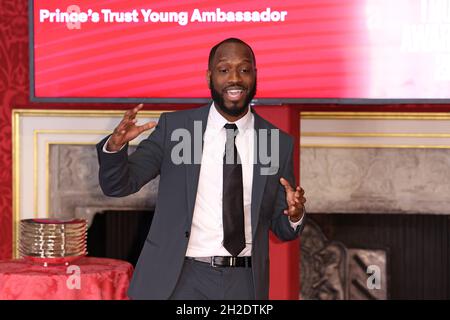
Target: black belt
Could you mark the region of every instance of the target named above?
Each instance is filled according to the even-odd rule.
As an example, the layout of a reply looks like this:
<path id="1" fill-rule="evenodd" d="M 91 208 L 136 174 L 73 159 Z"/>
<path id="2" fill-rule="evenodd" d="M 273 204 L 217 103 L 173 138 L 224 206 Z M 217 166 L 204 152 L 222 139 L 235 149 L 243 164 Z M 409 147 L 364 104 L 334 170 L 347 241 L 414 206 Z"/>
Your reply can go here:
<path id="1" fill-rule="evenodd" d="M 213 267 L 251 267 L 251 257 L 241 257 L 219 256 L 214 256 L 212 257 L 186 257 L 186 259 L 210 264 Z"/>

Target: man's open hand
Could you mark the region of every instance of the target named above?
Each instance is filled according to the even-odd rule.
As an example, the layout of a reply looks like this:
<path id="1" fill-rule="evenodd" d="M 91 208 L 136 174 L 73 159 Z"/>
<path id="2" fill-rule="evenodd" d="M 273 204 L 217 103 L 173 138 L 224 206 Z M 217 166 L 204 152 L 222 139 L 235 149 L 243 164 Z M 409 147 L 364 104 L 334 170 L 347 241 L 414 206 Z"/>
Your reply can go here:
<path id="1" fill-rule="evenodd" d="M 157 125 L 157 123 L 153 121 L 148 122 L 142 125 L 136 125 L 137 121 L 136 116 L 138 112 L 143 108 L 143 104 L 139 104 L 138 106 L 130 110 L 126 111 L 122 120 L 119 124 L 114 130 L 110 138 L 106 147 L 106 150 L 111 151 L 119 151 L 125 144 L 134 139 L 143 132 L 151 129 Z"/>
<path id="2" fill-rule="evenodd" d="M 297 222 L 303 217 L 304 207 L 304 203 L 307 201 L 304 197 L 304 191 L 299 185 L 294 189 L 285 178 L 280 178 L 280 182 L 284 187 L 286 191 L 286 201 L 288 208 L 284 210 L 284 214 L 288 215 L 291 222 Z"/>

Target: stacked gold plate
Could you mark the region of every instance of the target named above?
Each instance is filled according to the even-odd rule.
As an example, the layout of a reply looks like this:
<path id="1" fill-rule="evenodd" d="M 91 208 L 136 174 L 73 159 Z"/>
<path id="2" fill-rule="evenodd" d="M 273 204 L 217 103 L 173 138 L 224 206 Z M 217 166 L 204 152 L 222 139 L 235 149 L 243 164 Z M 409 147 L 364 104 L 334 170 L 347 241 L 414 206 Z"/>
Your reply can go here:
<path id="1" fill-rule="evenodd" d="M 53 219 L 28 219 L 20 221 L 20 238 L 19 249 L 20 255 L 33 261 L 43 259 L 44 264 L 55 262 L 55 263 L 66 262 L 74 258 L 85 256 L 87 253 L 87 224 L 86 220 L 80 219 L 63 220 Z"/>

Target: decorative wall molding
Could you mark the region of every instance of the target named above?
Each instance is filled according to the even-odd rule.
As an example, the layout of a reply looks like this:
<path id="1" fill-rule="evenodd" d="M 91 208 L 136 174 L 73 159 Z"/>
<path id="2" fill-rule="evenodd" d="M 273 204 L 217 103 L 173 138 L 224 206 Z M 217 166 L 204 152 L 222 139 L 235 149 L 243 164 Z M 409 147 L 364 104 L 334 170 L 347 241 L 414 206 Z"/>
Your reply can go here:
<path id="1" fill-rule="evenodd" d="M 401 213 L 450 214 L 450 140 L 450 114 L 409 114 L 403 119 L 399 116 L 391 115 L 385 119 L 380 119 L 381 115 L 375 115 L 372 120 L 368 115 L 357 114 L 354 118 L 348 112 L 344 117 L 334 113 L 334 119 L 324 113 L 316 115 L 309 113 L 305 119 L 301 118 L 301 183 L 306 192 L 308 212 L 333 213 Z"/>
<path id="2" fill-rule="evenodd" d="M 301 113 L 301 147 L 328 148 L 336 147 L 359 148 L 419 148 L 450 149 L 450 128 L 448 124 L 450 120 L 450 113 L 365 113 L 312 113 Z"/>
<path id="3" fill-rule="evenodd" d="M 63 205 L 60 201 L 51 205 L 51 190 L 55 191 L 60 187 L 57 194 L 62 198 L 64 194 L 77 191 L 79 186 L 91 187 L 91 192 L 98 176 L 98 172 L 82 183 L 80 179 L 92 174 L 95 170 L 92 158 L 96 156 L 95 145 L 110 132 L 120 121 L 123 115 L 123 111 L 96 111 L 88 112 L 80 110 L 27 110 L 15 109 L 13 113 L 14 178 L 13 191 L 13 254 L 17 254 L 15 245 L 18 240 L 18 228 L 20 219 L 52 217 L 57 210 L 63 216 L 73 216 L 80 211 L 82 206 L 72 199 Z M 162 111 L 140 111 L 139 122 L 154 121 L 158 119 Z M 66 149 L 54 149 L 57 145 L 71 145 L 75 147 Z M 82 154 L 79 146 L 88 146 L 89 154 Z M 133 146 L 148 135 L 144 134 L 132 141 Z M 59 171 L 50 175 L 51 170 L 50 165 L 56 165 Z M 68 190 L 61 189 L 67 186 L 71 186 Z M 69 181 L 64 181 L 60 179 L 66 177 Z M 107 202 L 105 197 L 99 202 Z M 96 195 L 100 191 L 97 186 Z M 50 181 L 57 185 L 51 186 Z M 64 168 L 64 164 L 70 164 Z M 63 176 L 57 179 L 59 174 Z M 89 163 L 85 162 L 90 159 Z"/>

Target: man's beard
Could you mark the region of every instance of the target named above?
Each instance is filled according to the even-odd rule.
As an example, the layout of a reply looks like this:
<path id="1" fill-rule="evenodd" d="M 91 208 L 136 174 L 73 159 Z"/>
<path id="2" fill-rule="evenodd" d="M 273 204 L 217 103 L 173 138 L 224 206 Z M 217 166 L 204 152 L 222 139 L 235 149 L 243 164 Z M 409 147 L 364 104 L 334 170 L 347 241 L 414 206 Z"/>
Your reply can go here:
<path id="1" fill-rule="evenodd" d="M 211 96 L 213 100 L 215 105 L 222 111 L 226 114 L 232 116 L 238 116 L 246 112 L 249 104 L 255 96 L 256 92 L 256 88 L 257 84 L 255 79 L 254 85 L 246 95 L 246 97 L 243 106 L 239 108 L 237 105 L 238 102 L 234 103 L 232 108 L 230 109 L 225 106 L 225 102 L 222 94 L 216 90 L 212 80 L 210 86 Z"/>

